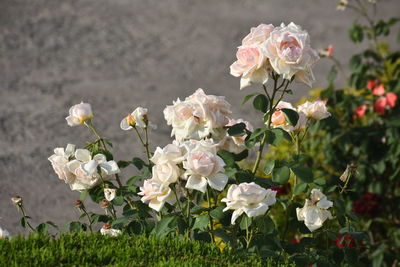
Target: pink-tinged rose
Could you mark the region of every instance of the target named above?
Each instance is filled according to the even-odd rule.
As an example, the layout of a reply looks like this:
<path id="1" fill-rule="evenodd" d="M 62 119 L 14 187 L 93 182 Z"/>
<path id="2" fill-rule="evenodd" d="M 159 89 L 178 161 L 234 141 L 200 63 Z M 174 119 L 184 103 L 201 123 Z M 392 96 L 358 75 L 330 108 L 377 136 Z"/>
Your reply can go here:
<path id="1" fill-rule="evenodd" d="M 252 27 L 249 34 L 244 38 L 242 42 L 242 46 L 247 46 L 258 45 L 262 43 L 268 39 L 271 33 L 275 27 L 271 24 L 260 24 L 260 25 L 256 27 Z"/>
<path id="2" fill-rule="evenodd" d="M 286 131 L 291 131 L 295 128 L 292 125 L 291 126 L 287 120 L 286 120 L 284 112 L 281 111 L 281 109 L 290 109 L 295 110 L 295 108 L 289 103 L 284 101 L 280 101 L 276 107 L 275 111 L 274 112 L 271 117 L 271 123 L 272 127 L 277 128 L 281 128 L 285 130 Z"/>
<path id="3" fill-rule="evenodd" d="M 374 87 L 375 88 L 376 87 L 376 83 L 375 80 L 368 80 L 367 83 L 367 89 L 372 91 Z"/>
<path id="4" fill-rule="evenodd" d="M 164 116 L 167 122 L 167 124 L 172 126 L 172 131 L 171 136 L 175 136 L 177 141 L 182 141 L 186 139 L 200 139 L 212 136 L 214 137 L 219 135 L 228 121 L 227 115 L 231 113 L 230 109 L 230 105 L 223 96 L 206 95 L 202 89 L 198 89 L 195 93 L 188 97 L 183 102 L 179 99 L 169 106 L 164 109 Z"/>
<path id="5" fill-rule="evenodd" d="M 374 104 L 374 111 L 379 114 L 382 115 L 386 114 L 385 113 L 385 108 L 387 104 L 387 100 L 386 97 L 380 97 Z"/>
<path id="6" fill-rule="evenodd" d="M 226 203 L 226 208 L 222 211 L 234 210 L 231 219 L 231 224 L 235 224 L 236 219 L 242 214 L 245 213 L 249 217 L 254 217 L 262 215 L 266 213 L 270 206 L 276 203 L 276 196 L 277 192 L 273 190 L 269 189 L 265 189 L 257 184 L 253 182 L 251 183 L 242 183 L 238 185 L 234 184 L 229 187 L 226 198 L 224 198 L 220 201 Z"/>
<path id="7" fill-rule="evenodd" d="M 269 60 L 270 63 L 275 72 L 283 76 L 283 78 L 289 80 L 294 76 L 299 81 L 311 86 L 314 79 L 312 68 L 315 63 L 319 58 L 318 54 L 310 45 L 310 39 L 308 33 L 302 30 L 301 27 L 292 22 L 286 26 L 282 23 L 281 27 L 276 27 L 271 33 L 270 37 L 263 45 L 264 51 Z"/>
<path id="8" fill-rule="evenodd" d="M 137 194 L 142 196 L 141 201 L 148 204 L 150 208 L 151 208 L 157 211 L 160 211 L 166 202 L 172 205 L 176 202 L 175 196 L 171 189 L 167 186 L 162 185 L 158 183 L 152 179 L 149 179 L 144 181 L 143 187 L 139 187 L 141 191 Z"/>
<path id="9" fill-rule="evenodd" d="M 180 175 L 180 171 L 179 167 L 175 164 L 171 163 L 167 162 L 169 163 L 158 164 L 154 165 L 152 169 L 153 176 L 152 179 L 157 182 L 164 185 L 168 186 L 169 184 L 174 183 L 176 182 Z"/>
<path id="10" fill-rule="evenodd" d="M 210 187 L 219 191 L 223 190 L 228 181 L 228 177 L 223 173 L 225 164 L 222 158 L 213 153 L 209 152 L 196 151 L 194 152 L 188 152 L 187 160 L 183 162 L 183 166 L 186 171 L 184 175 L 187 179 L 186 188 L 193 189 L 200 191 L 204 193 L 207 187 L 207 183 Z"/>
<path id="11" fill-rule="evenodd" d="M 396 94 L 391 92 L 390 92 L 386 94 L 387 105 L 391 107 L 391 108 L 395 107 L 397 99 L 398 98 Z"/>
<path id="12" fill-rule="evenodd" d="M 238 154 L 242 152 L 246 149 L 245 142 L 245 140 L 247 136 L 247 134 L 246 134 L 242 136 L 231 136 L 227 133 L 225 137 L 219 144 L 219 148 L 222 149 L 226 150 L 232 153 Z M 253 131 L 253 126 L 247 121 L 245 121 L 241 119 L 236 120 L 232 119 L 229 119 L 229 123 L 225 126 L 232 126 L 240 123 L 244 123 L 248 131 Z"/>
<path id="13" fill-rule="evenodd" d="M 322 120 L 332 115 L 327 111 L 326 102 L 326 101 L 321 100 L 317 100 L 312 102 L 308 102 L 308 101 L 301 105 L 299 105 L 298 110 L 299 112 L 303 112 L 307 117 L 312 118 L 316 120 Z"/>
<path id="14" fill-rule="evenodd" d="M 381 96 L 385 94 L 385 89 L 383 84 L 380 84 L 380 85 L 373 88 L 371 92 L 372 92 L 372 94 L 377 96 Z"/>
<path id="15" fill-rule="evenodd" d="M 364 116 L 367 110 L 367 105 L 364 104 L 356 108 L 354 114 L 356 118 L 360 118 Z"/>
<path id="16" fill-rule="evenodd" d="M 267 59 L 264 55 L 260 47 L 256 46 L 246 47 L 248 46 L 240 46 L 236 54 L 237 60 L 230 67 L 230 74 L 236 77 L 241 77 L 240 85 L 240 89 L 244 88 L 251 85 L 253 83 L 265 84 L 268 80 L 268 72 L 266 68 L 267 66 Z"/>

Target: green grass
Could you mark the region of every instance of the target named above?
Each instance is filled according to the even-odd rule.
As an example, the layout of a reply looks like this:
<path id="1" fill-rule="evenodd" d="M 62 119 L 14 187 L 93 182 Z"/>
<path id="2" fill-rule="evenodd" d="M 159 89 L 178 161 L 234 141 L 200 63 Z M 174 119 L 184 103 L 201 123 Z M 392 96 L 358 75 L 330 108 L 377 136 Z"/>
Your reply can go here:
<path id="1" fill-rule="evenodd" d="M 238 266 L 277 266 L 270 261 L 264 260 L 255 256 L 247 256 L 229 249 L 220 252 L 218 248 L 210 244 L 194 241 L 185 241 L 174 238 L 157 239 L 152 237 L 123 235 L 118 237 L 107 237 L 96 234 L 89 235 L 81 234 L 72 234 L 54 238 L 45 236 L 33 235 L 26 237 L 15 237 L 10 240 L 0 240 L 0 266 L 114 266 Z M 280 265 L 283 267 L 288 265 Z"/>

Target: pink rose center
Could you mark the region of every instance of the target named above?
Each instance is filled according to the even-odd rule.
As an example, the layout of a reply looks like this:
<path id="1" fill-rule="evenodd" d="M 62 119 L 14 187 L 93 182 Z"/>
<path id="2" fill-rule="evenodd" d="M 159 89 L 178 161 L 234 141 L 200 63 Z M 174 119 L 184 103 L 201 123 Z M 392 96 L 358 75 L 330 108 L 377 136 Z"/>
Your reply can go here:
<path id="1" fill-rule="evenodd" d="M 258 49 L 256 48 L 240 48 L 237 53 L 237 57 L 240 62 L 241 63 L 247 66 L 253 66 L 257 64 L 260 56 L 260 53 Z"/>
<path id="2" fill-rule="evenodd" d="M 279 48 L 281 55 L 285 60 L 286 61 L 290 63 L 296 63 L 297 61 L 300 57 L 302 53 L 302 50 L 300 45 L 297 39 L 294 37 L 288 34 L 286 34 L 281 40 Z"/>

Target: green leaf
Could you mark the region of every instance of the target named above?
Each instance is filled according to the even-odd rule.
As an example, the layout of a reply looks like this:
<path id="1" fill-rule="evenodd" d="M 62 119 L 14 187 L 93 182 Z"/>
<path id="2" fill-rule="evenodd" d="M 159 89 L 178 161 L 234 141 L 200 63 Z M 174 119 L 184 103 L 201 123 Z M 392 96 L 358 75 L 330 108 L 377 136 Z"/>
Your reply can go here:
<path id="1" fill-rule="evenodd" d="M 124 198 L 121 196 L 117 196 L 112 200 L 112 204 L 116 206 L 121 206 L 124 202 Z"/>
<path id="2" fill-rule="evenodd" d="M 141 159 L 137 157 L 134 157 L 132 160 L 132 164 L 136 166 L 137 169 L 141 170 L 143 167 L 144 166 L 148 165 Z"/>
<path id="3" fill-rule="evenodd" d="M 48 232 L 48 224 L 46 223 L 42 223 L 40 224 L 36 227 L 36 231 L 40 234 L 47 234 Z"/>
<path id="4" fill-rule="evenodd" d="M 268 100 L 266 96 L 262 94 L 259 94 L 254 98 L 253 103 L 253 107 L 257 110 L 262 111 L 263 113 L 267 112 L 268 108 L 269 101 Z"/>
<path id="5" fill-rule="evenodd" d="M 69 223 L 69 231 L 72 233 L 77 233 L 82 231 L 82 224 L 79 222 L 73 222 Z"/>
<path id="6" fill-rule="evenodd" d="M 275 168 L 273 169 L 272 176 L 272 180 L 275 182 L 282 184 L 284 184 L 289 180 L 290 176 L 290 169 L 286 166 L 281 166 L 283 167 Z"/>
<path id="7" fill-rule="evenodd" d="M 246 134 L 246 127 L 245 123 L 239 123 L 228 127 L 228 131 L 229 136 L 242 136 Z"/>
<path id="8" fill-rule="evenodd" d="M 212 218 L 220 220 L 224 218 L 225 213 L 223 212 L 224 206 L 220 206 L 214 209 L 210 212 L 210 215 Z"/>
<path id="9" fill-rule="evenodd" d="M 253 97 L 256 95 L 257 95 L 257 93 L 253 93 L 253 94 L 246 95 L 243 100 L 242 105 L 243 105 L 247 102 Z"/>
<path id="10" fill-rule="evenodd" d="M 274 168 L 275 164 L 275 160 L 269 159 L 268 159 L 265 164 L 264 167 L 263 172 L 264 170 L 264 173 L 268 175 L 271 174 Z"/>
<path id="11" fill-rule="evenodd" d="M 197 217 L 196 218 L 193 228 L 194 229 L 198 229 L 202 231 L 205 231 L 207 228 L 209 220 L 209 216 L 208 214 L 204 214 Z"/>
<path id="12" fill-rule="evenodd" d="M 240 224 L 240 229 L 242 230 L 246 230 L 246 228 L 251 226 L 252 222 L 252 218 L 250 218 L 245 214 L 243 214 Z"/>
<path id="13" fill-rule="evenodd" d="M 333 84 L 334 80 L 336 77 L 338 72 L 335 66 L 332 66 L 330 71 L 329 72 L 327 76 L 328 84 L 331 86 Z"/>
<path id="14" fill-rule="evenodd" d="M 296 176 L 304 182 L 306 183 L 310 183 L 313 182 L 313 175 L 312 170 L 308 167 L 297 164 L 293 166 L 292 165 L 291 169 Z"/>
<path id="15" fill-rule="evenodd" d="M 127 217 L 122 217 L 118 218 L 112 222 L 111 226 L 114 228 L 121 229 L 124 225 L 130 221 L 131 220 Z"/>
<path id="16" fill-rule="evenodd" d="M 297 184 L 294 189 L 294 194 L 297 195 L 301 194 L 302 193 L 306 190 L 307 186 L 307 183 L 299 183 L 301 184 Z"/>
<path id="17" fill-rule="evenodd" d="M 255 130 L 254 130 L 252 134 L 250 135 L 249 140 L 255 140 L 263 134 L 269 130 L 265 128 L 259 128 Z"/>
<path id="18" fill-rule="evenodd" d="M 152 232 L 154 234 L 158 237 L 161 238 L 167 236 L 169 232 L 173 231 L 172 230 L 169 226 L 170 224 L 174 219 L 173 215 L 168 217 L 165 217 L 159 221 L 157 223 L 155 227 Z"/>
<path id="19" fill-rule="evenodd" d="M 275 225 L 271 218 L 268 216 L 259 216 L 254 218 L 254 221 L 261 233 L 265 234 L 269 234 L 273 232 L 275 228 Z"/>
<path id="20" fill-rule="evenodd" d="M 283 108 L 283 109 L 280 110 L 284 113 L 285 117 L 285 119 L 291 124 L 289 125 L 296 126 L 297 122 L 298 122 L 299 116 L 297 112 L 295 110 Z"/>
<path id="21" fill-rule="evenodd" d="M 317 178 L 319 179 L 315 179 L 314 182 L 315 184 L 320 185 L 321 185 L 321 186 L 326 184 L 326 180 L 323 178 Z"/>
<path id="22" fill-rule="evenodd" d="M 276 146 L 279 145 L 283 138 L 289 141 L 290 143 L 292 140 L 292 139 L 289 133 L 288 133 L 284 130 L 280 128 L 276 128 L 271 130 L 271 131 L 274 135 L 274 138 L 272 144 L 272 145 Z"/>
<path id="23" fill-rule="evenodd" d="M 355 43 L 363 42 L 362 41 L 364 36 L 363 29 L 361 26 L 355 23 L 354 23 L 352 27 L 352 28 L 349 29 L 349 38 Z"/>
<path id="24" fill-rule="evenodd" d="M 235 164 L 235 159 L 234 154 L 231 153 L 225 150 L 219 150 L 217 153 L 223 160 L 225 163 L 227 167 L 233 167 Z"/>

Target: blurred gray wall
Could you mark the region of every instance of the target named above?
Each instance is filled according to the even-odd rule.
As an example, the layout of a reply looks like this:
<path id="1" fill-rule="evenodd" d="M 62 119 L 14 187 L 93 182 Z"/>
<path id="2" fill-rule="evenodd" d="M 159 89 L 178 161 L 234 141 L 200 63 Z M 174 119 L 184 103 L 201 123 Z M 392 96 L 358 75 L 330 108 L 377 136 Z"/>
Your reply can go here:
<path id="1" fill-rule="evenodd" d="M 60 224 L 77 218 L 77 213 L 72 206 L 72 202 L 79 197 L 79 193 L 71 191 L 54 173 L 47 159 L 54 147 L 63 146 L 70 142 L 83 147 L 85 141 L 92 137 L 85 127 L 69 128 L 64 120 L 71 105 L 83 101 L 91 103 L 95 114 L 94 121 L 101 133 L 114 141 L 116 159 L 129 159 L 135 155 L 143 155 L 142 150 L 132 132 L 125 132 L 118 129 L 120 120 L 139 105 L 149 108 L 151 120 L 158 125 L 158 131 L 151 134 L 152 146 L 168 144 L 170 128 L 166 126 L 162 114 L 163 108 L 178 97 L 185 97 L 199 87 L 212 94 L 225 95 L 233 107 L 235 118 L 242 117 L 256 124 L 255 113 L 247 106 L 240 106 L 242 96 L 260 89 L 255 86 L 239 91 L 239 79 L 229 76 L 229 66 L 235 59 L 236 48 L 252 26 L 262 23 L 272 23 L 276 25 L 293 21 L 310 32 L 313 48 L 323 48 L 330 44 L 335 45 L 335 54 L 344 64 L 359 47 L 349 42 L 346 30 L 356 17 L 351 12 L 336 12 L 336 0 L 113 0 L 30 0 L 0 0 L 0 226 L 9 230 L 14 234 L 22 232 L 18 222 L 19 217 L 9 198 L 17 194 L 22 195 L 33 224 L 49 220 Z M 379 16 L 389 17 L 399 14 L 399 0 L 381 0 Z M 315 67 L 316 87 L 326 86 L 326 76 L 331 64 L 326 60 L 321 60 Z M 307 94 L 307 88 L 294 83 L 292 101 Z M 123 180 L 129 176 L 123 173 Z"/>

